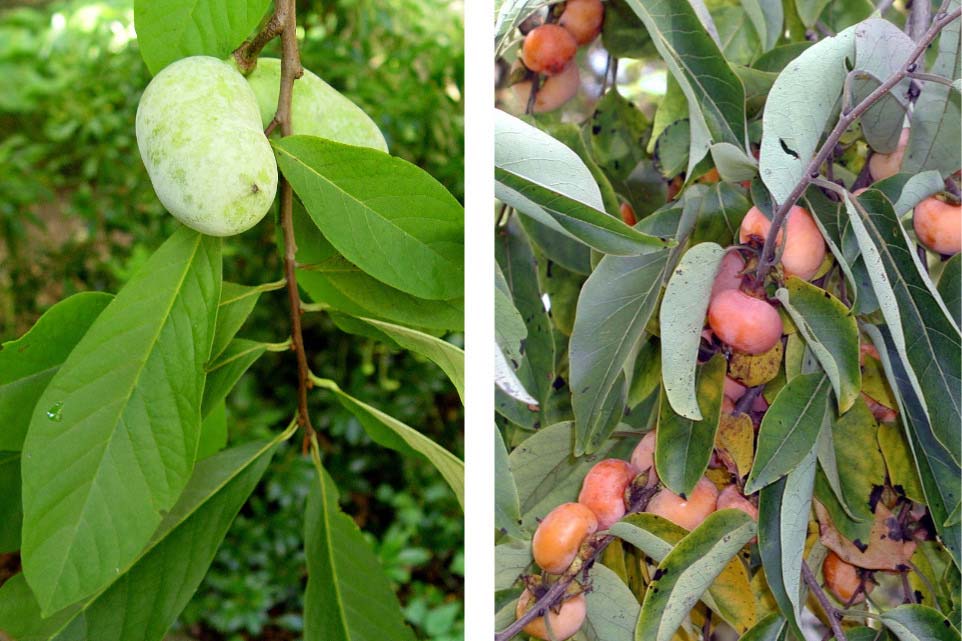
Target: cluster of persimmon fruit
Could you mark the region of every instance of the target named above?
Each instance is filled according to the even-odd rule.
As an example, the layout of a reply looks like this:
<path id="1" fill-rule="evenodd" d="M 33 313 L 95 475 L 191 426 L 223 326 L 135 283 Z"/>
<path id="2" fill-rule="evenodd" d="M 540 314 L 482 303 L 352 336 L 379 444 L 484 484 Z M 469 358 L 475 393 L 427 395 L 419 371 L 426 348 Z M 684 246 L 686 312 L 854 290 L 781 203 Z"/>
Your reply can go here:
<path id="1" fill-rule="evenodd" d="M 532 109 L 535 114 L 557 110 L 577 94 L 580 84 L 579 70 L 574 60 L 578 48 L 589 44 L 600 34 L 604 17 L 604 6 L 601 0 L 568 0 L 549 9 L 547 20 L 535 26 L 525 33 L 520 55 L 521 66 L 515 68 L 523 72 L 523 79 L 513 85 L 513 91 L 521 104 L 528 105 L 532 91 L 536 91 Z"/>
<path id="2" fill-rule="evenodd" d="M 524 615 L 561 574 L 577 572 L 591 552 L 591 540 L 625 516 L 639 487 L 651 488 L 654 493 L 642 509 L 692 531 L 715 510 L 734 508 L 758 519 L 757 497 L 742 494 L 739 472 L 731 475 L 734 481 L 720 482 L 703 475 L 689 496 L 680 496 L 659 484 L 654 464 L 656 430 L 650 430 L 637 444 L 629 460 L 607 459 L 596 463 L 585 476 L 577 502 L 564 503 L 553 509 L 540 521 L 532 541 L 532 557 L 543 572 L 540 577 L 526 577 L 526 587 L 516 605 L 516 617 Z M 767 297 L 764 287 L 753 276 L 758 253 L 771 229 L 771 221 L 756 207 L 752 207 L 741 221 L 738 246 L 729 247 L 717 271 L 712 288 L 703 337 L 710 342 L 718 339 L 727 353 L 755 356 L 769 352 L 783 339 L 784 327 L 777 307 Z M 911 536 L 893 537 L 893 514 L 882 500 L 874 499 L 875 527 L 868 547 L 841 538 L 825 514 L 821 514 L 821 539 L 829 551 L 821 569 L 826 587 L 839 602 L 848 605 L 861 602 L 873 588 L 872 570 L 899 571 L 916 548 Z M 811 213 L 801 206 L 793 206 L 775 240 L 779 251 L 781 274 L 809 280 L 822 273 L 827 254 L 825 241 Z M 944 257 L 962 251 L 962 208 L 939 197 L 928 197 L 914 208 L 914 229 L 921 244 Z M 564 641 L 579 631 L 587 615 L 584 588 L 573 580 L 560 603 L 548 607 L 523 628 L 526 633 L 537 638 Z M 768 404 L 761 394 L 744 398 L 749 389 L 730 368 L 724 380 L 723 415 L 749 413 L 756 431 Z M 904 131 L 897 152 L 873 155 L 869 161 L 871 178 L 876 181 L 898 174 L 908 137 Z M 877 421 L 894 421 L 896 411 L 863 394 Z M 872 345 L 864 344 L 860 358 L 880 357 Z M 715 456 L 712 466 L 731 469 Z M 905 500 L 892 495 L 889 504 Z"/>

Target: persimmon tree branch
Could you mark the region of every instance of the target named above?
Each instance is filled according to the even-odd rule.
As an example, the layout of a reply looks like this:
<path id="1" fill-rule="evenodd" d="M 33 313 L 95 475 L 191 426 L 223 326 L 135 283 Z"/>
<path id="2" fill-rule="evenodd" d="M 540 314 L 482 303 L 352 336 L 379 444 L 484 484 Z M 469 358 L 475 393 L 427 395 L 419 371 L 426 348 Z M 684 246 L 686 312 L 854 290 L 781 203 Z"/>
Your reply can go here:
<path id="1" fill-rule="evenodd" d="M 780 204 L 773 214 L 772 223 L 761 253 L 756 273 L 758 279 L 762 281 L 776 263 L 775 253 L 776 239 L 789 211 L 812 181 L 819 177 L 821 167 L 844 133 L 862 114 L 918 68 L 918 61 L 943 28 L 962 15 L 962 8 L 956 9 L 950 13 L 946 13 L 947 2 L 943 2 L 942 6 L 936 16 L 900 69 L 849 111 L 843 113 L 816 155 L 812 159 L 807 166 L 803 176 L 795 186 L 785 201 Z"/>
<path id="2" fill-rule="evenodd" d="M 495 641 L 507 641 L 520 633 L 527 624 L 540 616 L 544 616 L 551 608 L 559 605 L 566 599 L 568 588 L 579 574 L 586 576 L 589 569 L 612 541 L 616 538 L 612 535 L 605 535 L 587 543 L 584 547 L 586 554 L 579 554 L 571 565 L 531 607 L 514 622 L 502 631 L 495 634 Z M 647 487 L 641 488 L 629 507 L 627 513 L 631 514 L 643 511 L 658 488 L 657 483 Z"/>
<path id="3" fill-rule="evenodd" d="M 841 616 L 838 610 L 832 605 L 827 596 L 818 583 L 812 571 L 804 559 L 802 561 L 802 575 L 805 582 L 816 598 L 825 612 L 829 622 L 831 629 L 837 641 L 847 641 L 846 637 L 840 623 Z"/>

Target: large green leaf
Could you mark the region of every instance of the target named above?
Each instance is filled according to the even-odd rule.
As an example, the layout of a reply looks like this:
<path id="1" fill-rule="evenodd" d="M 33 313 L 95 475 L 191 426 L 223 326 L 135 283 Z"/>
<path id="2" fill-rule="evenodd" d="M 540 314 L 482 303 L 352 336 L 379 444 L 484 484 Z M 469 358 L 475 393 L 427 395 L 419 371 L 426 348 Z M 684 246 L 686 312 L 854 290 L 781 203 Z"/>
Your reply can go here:
<path id="1" fill-rule="evenodd" d="M 168 64 L 180 58 L 195 55 L 208 55 L 223 59 L 253 32 L 272 5 L 269 0 L 136 0 L 134 4 L 134 14 L 138 45 L 148 69 L 155 74 Z"/>
<path id="2" fill-rule="evenodd" d="M 498 199 L 556 232 L 566 235 L 602 252 L 616 255 L 630 256 L 651 251 L 668 243 L 638 231 L 606 213 L 600 190 L 590 170 L 575 152 L 547 134 L 517 118 L 498 110 L 495 119 L 495 169 L 496 195 Z"/>
<path id="3" fill-rule="evenodd" d="M 962 326 L 962 254 L 957 254 L 946 262 L 938 284 L 938 291 L 957 326 Z"/>
<path id="4" fill-rule="evenodd" d="M 245 339 L 233 339 L 215 361 L 208 365 L 208 374 L 202 404 L 202 417 L 207 418 L 215 408 L 222 403 L 243 375 L 267 350 L 268 345 L 258 342 Z"/>
<path id="5" fill-rule="evenodd" d="M 799 623 L 801 604 L 801 570 L 808 527 L 816 468 L 816 454 L 814 445 L 806 457 L 788 474 L 762 489 L 759 496 L 758 535 L 758 548 L 768 585 L 781 613 L 787 620 L 790 628 L 798 638 L 804 638 Z"/>
<path id="6" fill-rule="evenodd" d="M 858 199 L 865 213 L 858 211 L 846 197 L 845 204 L 886 322 L 915 391 L 922 401 L 928 415 L 933 433 L 957 463 L 962 461 L 962 390 L 962 336 L 918 258 L 889 200 L 878 191 L 869 190 Z"/>
<path id="7" fill-rule="evenodd" d="M 198 463 L 182 495 L 130 567 L 115 575 L 104 589 L 86 601 L 68 607 L 47 618 L 41 618 L 40 607 L 22 575 L 15 576 L 0 589 L 0 633 L 7 633 L 18 641 L 82 641 L 95 639 L 99 641 L 160 641 L 200 585 L 232 521 L 259 481 L 279 444 L 293 433 L 297 425 L 293 425 L 270 442 L 253 442 L 221 452 Z"/>
<path id="8" fill-rule="evenodd" d="M 313 378 L 314 384 L 318 387 L 329 390 L 335 394 L 339 402 L 358 419 L 370 437 L 379 444 L 394 450 L 406 456 L 422 456 L 436 467 L 455 494 L 462 507 L 464 503 L 464 463 L 450 452 L 421 433 L 389 415 L 345 393 L 332 380 Z"/>
<path id="9" fill-rule="evenodd" d="M 714 450 L 715 438 L 719 423 L 723 398 L 723 389 L 727 362 L 722 354 L 717 354 L 707 363 L 700 366 L 695 390 L 703 418 L 699 421 L 684 417 L 673 412 L 664 393 L 661 400 L 656 436 L 655 463 L 659 478 L 673 493 L 688 496 L 706 471 Z"/>
<path id="10" fill-rule="evenodd" d="M 906 426 L 908 439 L 927 504 L 937 531 L 944 546 L 949 550 L 956 567 L 962 567 L 962 528 L 959 523 L 949 523 L 949 517 L 962 499 L 962 491 L 957 480 L 962 476 L 962 469 L 937 439 L 925 410 L 898 355 L 892 335 L 887 326 L 866 325 L 865 330 L 879 351 L 886 375 L 898 402 L 902 423 Z"/>
<path id="11" fill-rule="evenodd" d="M 736 556 L 727 563 L 701 598 L 704 603 L 737 631 L 744 631 L 754 625 L 756 620 L 755 602 L 751 590 L 749 576 L 744 563 Z M 609 529 L 612 534 L 633 545 L 657 563 L 661 563 L 679 541 L 689 534 L 687 530 L 665 519 L 650 513 L 638 513 L 627 516 Z"/>
<path id="12" fill-rule="evenodd" d="M 411 295 L 434 300 L 448 300 L 463 296 L 464 225 L 462 208 L 454 197 L 435 179 L 416 166 L 377 150 L 342 144 L 310 136 L 289 136 L 274 142 L 279 168 L 290 182 L 312 219 L 327 239 L 347 260 L 378 280 Z"/>
<path id="13" fill-rule="evenodd" d="M 779 289 L 776 296 L 786 309 L 831 382 L 838 402 L 838 414 L 846 413 L 852 406 L 861 391 L 861 372 L 859 364 L 859 339 L 856 318 L 842 302 L 826 291 L 798 278 L 792 277 L 787 280 L 785 288 Z"/>
<path id="14" fill-rule="evenodd" d="M 698 422 L 702 419 L 696 387 L 695 376 L 699 345 L 707 311 L 714 279 L 725 250 L 715 243 L 706 242 L 692 246 L 684 254 L 670 276 L 659 311 L 659 323 L 661 330 L 661 353 L 663 389 L 671 410 L 683 418 Z"/>
<path id="15" fill-rule="evenodd" d="M 586 596 L 587 615 L 584 626 L 585 633 L 591 638 L 608 641 L 634 641 L 634 631 L 640 609 L 638 600 L 622 579 L 614 571 L 599 563 L 595 563 L 589 571 L 591 589 Z"/>
<path id="16" fill-rule="evenodd" d="M 845 61 L 854 59 L 854 29 L 847 29 L 836 36 L 823 38 L 800 54 L 779 75 L 768 96 L 763 117 L 763 132 L 760 154 L 760 176 L 776 202 L 783 203 L 802 178 L 806 167 L 814 156 L 826 124 L 833 115 L 847 74 Z M 798 100 L 801 94 L 807 97 L 803 100 Z"/>
<path id="17" fill-rule="evenodd" d="M 444 371 L 457 390 L 463 402 L 464 396 L 464 351 L 448 342 L 425 333 L 398 325 L 368 318 L 361 318 L 361 320 L 373 326 L 388 336 L 403 349 L 410 350 L 428 358 Z"/>
<path id="18" fill-rule="evenodd" d="M 912 39 L 894 24 L 881 18 L 872 18 L 857 24 L 855 47 L 856 54 L 855 65 L 857 70 L 867 72 L 871 76 L 865 79 L 857 78 L 852 85 L 852 103 L 858 104 L 880 85 L 896 73 L 905 64 L 915 45 Z M 900 101 L 901 97 L 909 94 L 910 79 L 904 77 L 893 89 L 864 112 L 860 119 L 861 130 L 867 142 L 876 152 L 891 153 L 897 149 L 907 104 Z"/>
<path id="19" fill-rule="evenodd" d="M 669 251 L 658 252 L 630 258 L 605 256 L 585 283 L 578 301 L 574 328 L 569 345 L 570 379 L 572 401 L 577 427 L 576 455 L 593 452 L 604 440 L 605 416 L 601 410 L 615 393 L 617 384 L 623 385 L 622 371 L 636 345 L 641 338 L 659 300 L 664 271 Z"/>
<path id="20" fill-rule="evenodd" d="M 0 452 L 0 488 L 4 488 L 0 498 L 0 553 L 12 552 L 20 548 L 22 517 L 21 482 L 20 477 L 20 452 Z"/>
<path id="21" fill-rule="evenodd" d="M 755 457 L 751 472 L 745 486 L 745 492 L 751 494 L 781 478 L 790 472 L 804 460 L 814 447 L 826 413 L 829 397 L 829 380 L 821 373 L 795 375 L 779 392 L 771 406 L 764 415 L 759 431 Z"/>
<path id="22" fill-rule="evenodd" d="M 464 299 L 460 298 L 444 301 L 429 300 L 416 297 L 389 286 L 367 274 L 338 253 L 328 240 L 323 236 L 299 202 L 295 201 L 293 219 L 297 243 L 298 283 L 314 302 L 322 303 L 352 316 L 373 317 L 414 327 L 443 330 L 462 330 L 464 325 Z"/>
<path id="23" fill-rule="evenodd" d="M 132 562 L 184 488 L 193 468 L 199 440 L 205 363 L 210 352 L 221 285 L 221 242 L 182 227 L 151 256 L 93 323 L 46 388 L 35 409 L 24 445 L 22 465 L 24 516 L 22 556 L 25 575 L 46 615 L 99 590 Z"/>
<path id="24" fill-rule="evenodd" d="M 881 614 L 881 622 L 901 641 L 957 641 L 961 638 L 959 631 L 938 611 L 923 605 L 907 604 L 886 611 Z"/>
<path id="25" fill-rule="evenodd" d="M 928 169 L 938 170 L 943 177 L 957 171 L 962 163 L 962 148 L 958 143 L 962 130 L 962 98 L 957 87 L 953 89 L 937 82 L 925 82 L 912 115 L 909 141 L 903 159 L 901 171 L 915 173 Z M 950 79 L 958 79 L 960 75 L 960 58 L 962 54 L 962 22 L 955 20 L 942 29 L 938 42 L 938 55 L 928 72 Z M 959 0 L 952 0 L 947 7 L 948 11 L 959 8 Z"/>
<path id="26" fill-rule="evenodd" d="M 19 451 L 26 435 L 33 409 L 47 385 L 69 354 L 113 297 L 107 293 L 83 292 L 72 296 L 56 304 L 46 311 L 28 332 L 18 339 L 4 343 L 0 352 L 0 426 L 0 450 Z"/>
<path id="27" fill-rule="evenodd" d="M 694 605 L 739 550 L 756 535 L 756 525 L 749 515 L 737 510 L 720 510 L 709 515 L 702 524 L 681 540 L 659 564 L 643 602 L 635 637 L 653 641 L 670 641 Z"/>
<path id="28" fill-rule="evenodd" d="M 764 51 L 771 50 L 782 35 L 783 29 L 783 9 L 781 0 L 742 0 L 741 4 L 753 24 L 761 42 Z"/>
<path id="29" fill-rule="evenodd" d="M 215 359 L 222 354 L 250 315 L 257 303 L 262 292 L 278 288 L 273 284 L 254 286 L 247 286 L 225 281 L 222 288 L 221 297 L 218 307 L 217 322 L 213 344 L 211 351 L 211 358 Z"/>
<path id="30" fill-rule="evenodd" d="M 785 624 L 785 620 L 776 613 L 771 613 L 764 618 L 748 631 L 740 637 L 739 641 L 778 641 Z"/>
<path id="31" fill-rule="evenodd" d="M 518 491 L 510 465 L 508 453 L 503 438 L 499 429 L 495 427 L 494 431 L 495 444 L 494 448 L 495 466 L 495 527 L 502 532 L 517 537 L 522 537 L 521 523 L 520 500 Z"/>
<path id="32" fill-rule="evenodd" d="M 305 519 L 305 551 L 308 575 L 304 611 L 304 641 L 382 641 L 386 640 L 413 641 L 415 636 L 405 624 L 398 600 L 373 551 L 354 521 L 339 509 L 337 487 L 316 456 L 316 448 L 313 453 L 317 476 L 309 490 Z"/>

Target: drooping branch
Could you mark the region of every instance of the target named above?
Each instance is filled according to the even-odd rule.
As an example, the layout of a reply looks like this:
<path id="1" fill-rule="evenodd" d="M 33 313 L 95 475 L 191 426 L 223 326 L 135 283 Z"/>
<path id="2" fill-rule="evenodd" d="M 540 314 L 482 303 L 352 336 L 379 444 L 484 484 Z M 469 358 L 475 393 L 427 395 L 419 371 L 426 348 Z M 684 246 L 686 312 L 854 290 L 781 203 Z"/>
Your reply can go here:
<path id="1" fill-rule="evenodd" d="M 841 617 L 838 610 L 832 605 L 827 596 L 818 583 L 812 571 L 804 559 L 802 562 L 802 575 L 805 582 L 817 599 L 825 612 L 836 641 L 848 641 L 840 624 Z"/>
<path id="2" fill-rule="evenodd" d="M 527 624 L 540 616 L 544 616 L 551 608 L 560 604 L 565 600 L 569 586 L 579 574 L 587 575 L 589 569 L 612 541 L 616 538 L 612 534 L 598 538 L 590 544 L 588 554 L 584 556 L 579 556 L 561 576 L 525 613 L 509 626 L 495 635 L 495 641 L 507 641 L 520 633 Z M 643 487 L 630 505 L 627 513 L 631 514 L 643 511 L 658 488 L 656 483 L 648 487 Z"/>
<path id="3" fill-rule="evenodd" d="M 867 110 L 909 75 L 917 71 L 918 61 L 943 28 L 962 15 L 962 8 L 946 13 L 945 8 L 948 4 L 944 2 L 935 19 L 919 41 L 900 69 L 891 76 L 848 112 L 843 112 L 835 126 L 818 152 L 808 164 L 803 175 L 784 202 L 780 203 L 772 218 L 772 223 L 761 253 L 756 273 L 759 280 L 764 279 L 776 262 L 775 256 L 776 240 L 789 211 L 811 182 L 820 176 L 820 168 L 839 141 L 844 132 Z"/>

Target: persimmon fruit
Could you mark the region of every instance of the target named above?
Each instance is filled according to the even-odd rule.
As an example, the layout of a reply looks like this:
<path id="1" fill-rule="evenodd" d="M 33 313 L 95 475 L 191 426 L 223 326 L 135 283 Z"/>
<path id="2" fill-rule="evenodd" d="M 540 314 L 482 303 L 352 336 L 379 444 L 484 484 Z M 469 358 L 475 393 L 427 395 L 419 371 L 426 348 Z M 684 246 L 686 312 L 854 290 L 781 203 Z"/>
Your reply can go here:
<path id="1" fill-rule="evenodd" d="M 914 208 L 913 223 L 917 238 L 927 248 L 942 255 L 953 255 L 962 251 L 962 205 L 948 203 L 934 197 L 927 197 Z"/>
<path id="2" fill-rule="evenodd" d="M 854 604 L 864 601 L 865 595 L 874 589 L 874 585 L 868 582 L 865 583 L 864 590 L 855 597 L 854 596 L 861 582 L 856 567 L 842 560 L 835 552 L 830 551 L 823 562 L 822 571 L 826 586 L 836 599 L 842 603 L 849 603 Z"/>
<path id="3" fill-rule="evenodd" d="M 652 497 L 647 506 L 646 511 L 666 519 L 688 530 L 693 530 L 716 509 L 718 490 L 709 479 L 702 477 L 698 482 L 688 498 L 683 498 L 666 488 L 661 490 Z"/>
<path id="4" fill-rule="evenodd" d="M 809 212 L 801 206 L 794 206 L 789 210 L 785 222 L 776 239 L 777 245 L 782 246 L 781 261 L 786 276 L 795 276 L 807 281 L 816 274 L 825 257 L 826 246 L 820 230 Z M 740 242 L 745 243 L 753 240 L 757 243 L 762 243 L 770 231 L 771 221 L 756 207 L 752 207 L 746 214 L 742 221 L 739 234 Z"/>
<path id="5" fill-rule="evenodd" d="M 598 529 L 607 529 L 625 515 L 626 509 L 624 496 L 625 491 L 637 474 L 635 468 L 626 461 L 612 458 L 603 460 L 593 466 L 584 479 L 578 499 L 579 503 L 591 509 L 597 518 Z"/>
<path id="6" fill-rule="evenodd" d="M 656 440 L 656 432 L 653 430 L 645 434 L 636 446 L 632 453 L 630 460 L 631 464 L 639 474 L 652 468 L 654 461 L 654 455 Z"/>
<path id="7" fill-rule="evenodd" d="M 877 153 L 872 155 L 869 159 L 869 171 L 873 181 L 880 181 L 895 175 L 899 173 L 909 136 L 910 129 L 906 128 L 901 131 L 897 149 L 890 153 Z"/>
<path id="8" fill-rule="evenodd" d="M 576 53 L 577 43 L 573 35 L 565 28 L 556 24 L 546 24 L 535 28 L 526 35 L 522 47 L 521 57 L 526 67 L 532 71 L 549 75 L 559 74 L 564 71 Z"/>
<path id="9" fill-rule="evenodd" d="M 589 43 L 597 37 L 601 31 L 604 15 L 604 6 L 601 0 L 568 0 L 559 20 L 559 24 L 571 33 L 578 45 L 584 45 Z"/>
<path id="10" fill-rule="evenodd" d="M 569 502 L 560 505 L 552 510 L 540 523 L 535 532 L 532 542 L 532 552 L 535 562 L 546 572 L 557 574 L 562 572 L 572 563 L 582 543 L 587 537 L 598 530 L 598 521 L 593 511 L 585 505 Z"/>
<path id="11" fill-rule="evenodd" d="M 583 624 L 586 617 L 586 602 L 584 594 L 578 594 L 563 601 L 557 612 L 549 608 L 544 615 L 535 618 L 523 628 L 524 632 L 532 636 L 546 641 L 552 638 L 548 633 L 549 625 L 555 641 L 564 641 L 576 634 Z M 536 600 L 529 590 L 525 589 L 519 598 L 516 607 L 516 618 L 520 618 L 533 604 Z"/>
<path id="12" fill-rule="evenodd" d="M 539 85 L 533 108 L 533 113 L 545 113 L 559 109 L 576 95 L 580 87 L 580 77 L 577 65 L 571 63 L 557 75 L 543 77 Z M 521 105 L 526 106 L 529 100 L 532 85 L 532 81 L 523 81 L 512 86 L 512 90 Z"/>
<path id="13" fill-rule="evenodd" d="M 782 321 L 776 309 L 769 303 L 737 290 L 725 290 L 717 294 L 708 305 L 708 322 L 713 332 L 724 342 L 739 351 L 748 354 L 760 354 L 772 349 L 784 333 Z"/>

